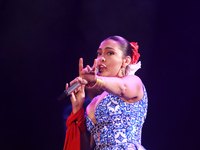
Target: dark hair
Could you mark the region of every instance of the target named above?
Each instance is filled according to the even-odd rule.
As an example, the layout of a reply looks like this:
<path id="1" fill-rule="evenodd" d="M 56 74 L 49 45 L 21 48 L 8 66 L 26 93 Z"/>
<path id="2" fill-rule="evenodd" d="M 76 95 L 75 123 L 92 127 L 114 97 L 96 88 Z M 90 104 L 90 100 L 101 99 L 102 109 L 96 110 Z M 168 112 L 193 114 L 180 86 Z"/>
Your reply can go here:
<path id="1" fill-rule="evenodd" d="M 104 40 L 104 41 L 110 39 L 111 39 L 119 43 L 120 48 L 122 51 L 125 57 L 126 56 L 130 56 L 132 60 L 133 53 L 132 48 L 132 46 L 131 48 L 130 42 L 129 42 L 124 38 L 120 36 L 118 36 L 114 35 L 116 36 L 111 36 Z"/>

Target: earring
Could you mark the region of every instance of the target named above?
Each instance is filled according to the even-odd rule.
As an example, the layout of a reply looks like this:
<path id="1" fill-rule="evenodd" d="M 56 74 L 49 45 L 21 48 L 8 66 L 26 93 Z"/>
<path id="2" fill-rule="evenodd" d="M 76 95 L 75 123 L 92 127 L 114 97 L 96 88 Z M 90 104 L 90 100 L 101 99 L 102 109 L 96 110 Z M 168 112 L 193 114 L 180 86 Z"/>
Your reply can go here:
<path id="1" fill-rule="evenodd" d="M 127 75 L 125 73 L 125 68 L 122 68 L 121 71 L 122 76 L 123 76 Z"/>

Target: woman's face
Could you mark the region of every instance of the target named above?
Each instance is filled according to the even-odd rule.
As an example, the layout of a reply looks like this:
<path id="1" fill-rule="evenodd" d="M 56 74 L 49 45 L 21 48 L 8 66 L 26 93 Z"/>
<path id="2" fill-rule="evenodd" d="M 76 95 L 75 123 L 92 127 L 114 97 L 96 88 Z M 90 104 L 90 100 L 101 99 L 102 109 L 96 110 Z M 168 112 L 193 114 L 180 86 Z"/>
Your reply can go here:
<path id="1" fill-rule="evenodd" d="M 99 70 L 99 71 L 98 75 L 102 76 L 113 77 L 120 76 L 120 71 L 122 67 L 123 59 L 123 53 L 119 48 L 119 44 L 115 41 L 111 39 L 110 39 L 103 41 L 100 45 L 98 50 L 97 51 L 97 67 Z"/>

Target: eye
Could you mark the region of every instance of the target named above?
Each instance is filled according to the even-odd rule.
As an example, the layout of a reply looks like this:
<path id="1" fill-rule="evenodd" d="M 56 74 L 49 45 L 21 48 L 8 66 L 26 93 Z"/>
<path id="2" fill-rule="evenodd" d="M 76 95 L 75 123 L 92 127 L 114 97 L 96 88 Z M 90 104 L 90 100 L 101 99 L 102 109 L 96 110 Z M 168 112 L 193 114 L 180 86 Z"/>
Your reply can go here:
<path id="1" fill-rule="evenodd" d="M 113 53 L 115 52 L 109 52 L 106 54 L 111 55 L 115 54 Z"/>
<path id="2" fill-rule="evenodd" d="M 97 52 L 97 56 L 100 56 L 102 54 L 99 52 Z"/>

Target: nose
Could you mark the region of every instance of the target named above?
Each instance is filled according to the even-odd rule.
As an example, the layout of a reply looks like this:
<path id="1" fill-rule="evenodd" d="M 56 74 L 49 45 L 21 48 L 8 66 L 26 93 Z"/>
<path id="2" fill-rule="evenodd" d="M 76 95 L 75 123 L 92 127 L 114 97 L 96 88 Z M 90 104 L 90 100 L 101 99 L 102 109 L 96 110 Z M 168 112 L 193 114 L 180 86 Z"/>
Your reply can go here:
<path id="1" fill-rule="evenodd" d="M 103 62 L 105 62 L 105 57 L 103 55 L 101 58 L 102 63 Z"/>

